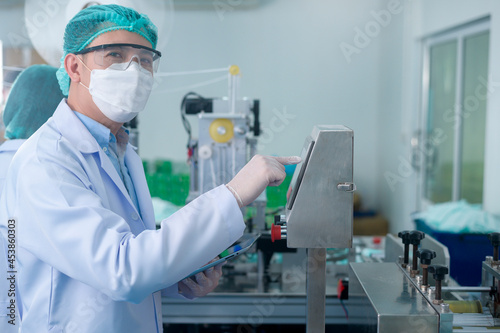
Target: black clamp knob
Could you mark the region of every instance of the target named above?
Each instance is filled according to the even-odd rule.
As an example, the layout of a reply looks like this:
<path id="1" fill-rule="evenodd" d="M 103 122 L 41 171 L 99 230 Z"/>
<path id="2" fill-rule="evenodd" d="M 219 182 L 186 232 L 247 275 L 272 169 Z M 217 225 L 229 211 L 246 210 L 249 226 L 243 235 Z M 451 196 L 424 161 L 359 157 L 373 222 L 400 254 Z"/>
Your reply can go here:
<path id="1" fill-rule="evenodd" d="M 488 238 L 493 246 L 500 246 L 500 233 L 494 232 L 489 234 L 488 233 Z"/>
<path id="2" fill-rule="evenodd" d="M 421 265 L 430 265 L 433 258 L 434 259 L 436 256 L 436 252 L 428 249 L 421 249 L 417 250 L 417 257 L 421 259 L 420 260 Z"/>
<path id="3" fill-rule="evenodd" d="M 420 245 L 420 241 L 425 238 L 425 233 L 417 230 L 412 230 L 409 235 L 411 245 L 417 246 Z"/>
<path id="4" fill-rule="evenodd" d="M 438 264 L 434 265 L 430 265 L 428 268 L 429 273 L 433 274 L 433 276 L 436 281 L 440 281 L 444 280 L 445 275 L 448 274 L 449 271 L 447 266 L 441 265 L 436 265 Z"/>
<path id="5" fill-rule="evenodd" d="M 493 259 L 493 261 L 498 261 L 499 254 L 499 250 L 498 248 L 500 245 L 500 233 L 495 232 L 493 233 L 488 234 L 488 238 L 494 248 Z"/>
<path id="6" fill-rule="evenodd" d="M 428 286 L 428 267 L 431 263 L 432 259 L 436 258 L 436 252 L 431 250 L 425 249 L 419 249 L 417 252 L 417 257 L 420 258 L 420 261 L 423 272 L 422 273 L 422 285 L 427 286 Z"/>
<path id="7" fill-rule="evenodd" d="M 435 299 L 433 302 L 436 304 L 442 303 L 441 289 L 442 281 L 443 280 L 444 280 L 445 275 L 449 273 L 448 267 L 443 265 L 430 265 L 428 268 L 429 273 L 433 274 L 436 284 L 435 295 Z"/>
<path id="8" fill-rule="evenodd" d="M 409 245 L 410 243 L 409 235 L 410 231 L 406 230 L 405 231 L 401 231 L 398 233 L 398 237 L 402 239 L 402 243 L 406 245 Z"/>
<path id="9" fill-rule="evenodd" d="M 409 236 L 410 242 L 413 246 L 413 257 L 412 270 L 411 274 L 413 278 L 414 277 L 419 273 L 418 270 L 417 251 L 420 244 L 421 240 L 425 238 L 425 233 L 422 232 L 417 230 L 414 230 L 409 233 Z"/>
<path id="10" fill-rule="evenodd" d="M 405 267 L 408 265 L 409 259 L 409 251 L 410 239 L 409 237 L 410 231 L 406 230 L 398 233 L 398 237 L 402 239 L 402 243 L 405 245 L 404 248 L 404 256 L 403 267 Z"/>

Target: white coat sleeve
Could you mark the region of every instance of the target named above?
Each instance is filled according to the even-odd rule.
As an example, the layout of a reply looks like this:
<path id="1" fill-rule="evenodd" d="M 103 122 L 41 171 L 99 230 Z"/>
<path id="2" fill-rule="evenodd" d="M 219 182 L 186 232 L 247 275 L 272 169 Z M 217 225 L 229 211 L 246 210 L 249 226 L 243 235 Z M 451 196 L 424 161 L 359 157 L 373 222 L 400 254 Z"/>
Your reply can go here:
<path id="1" fill-rule="evenodd" d="M 102 200 L 92 189 L 92 184 L 88 184 L 77 165 L 77 161 L 67 159 L 65 164 L 50 159 L 41 161 L 35 158 L 19 165 L 16 184 L 12 184 L 16 197 L 9 210 L 18 221 L 19 245 L 44 262 L 59 271 L 100 291 L 117 301 L 127 301 L 138 303 L 154 292 L 171 286 L 219 254 L 241 236 L 245 227 L 241 212 L 233 195 L 222 185 L 198 198 L 161 223 L 161 228 L 157 230 L 146 230 L 137 235 L 132 233 L 128 224 L 122 217 L 104 207 Z"/>

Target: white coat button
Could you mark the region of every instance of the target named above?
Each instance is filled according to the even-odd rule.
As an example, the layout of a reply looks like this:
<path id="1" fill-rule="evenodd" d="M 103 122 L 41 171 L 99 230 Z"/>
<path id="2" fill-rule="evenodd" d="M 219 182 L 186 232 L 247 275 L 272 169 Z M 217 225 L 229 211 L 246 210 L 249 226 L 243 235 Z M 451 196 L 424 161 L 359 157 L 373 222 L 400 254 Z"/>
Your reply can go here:
<path id="1" fill-rule="evenodd" d="M 137 219 L 138 221 L 139 217 L 137 213 L 135 212 L 134 211 L 131 215 L 132 220 L 136 221 Z"/>

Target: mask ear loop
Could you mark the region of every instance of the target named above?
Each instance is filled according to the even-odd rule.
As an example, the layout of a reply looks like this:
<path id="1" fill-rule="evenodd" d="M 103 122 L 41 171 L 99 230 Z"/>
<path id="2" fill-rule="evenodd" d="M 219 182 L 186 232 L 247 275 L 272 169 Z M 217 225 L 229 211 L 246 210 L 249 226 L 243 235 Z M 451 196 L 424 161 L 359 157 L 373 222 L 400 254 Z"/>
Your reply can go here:
<path id="1" fill-rule="evenodd" d="M 89 72 L 91 72 L 90 68 L 87 67 L 83 61 L 84 60 L 77 56 L 76 54 L 76 57 Z M 88 90 L 90 89 L 80 81 L 79 84 L 83 86 Z"/>

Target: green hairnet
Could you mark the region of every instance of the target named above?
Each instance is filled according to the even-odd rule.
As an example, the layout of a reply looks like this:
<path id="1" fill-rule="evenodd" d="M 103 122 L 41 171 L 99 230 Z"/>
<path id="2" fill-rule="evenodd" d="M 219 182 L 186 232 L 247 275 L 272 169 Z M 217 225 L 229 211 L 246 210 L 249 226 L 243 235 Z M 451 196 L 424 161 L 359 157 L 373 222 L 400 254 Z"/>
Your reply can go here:
<path id="1" fill-rule="evenodd" d="M 152 44 L 152 48 L 156 48 L 157 40 L 157 28 L 146 15 L 140 14 L 133 9 L 117 5 L 94 5 L 82 10 L 74 16 L 66 26 L 64 37 L 64 44 L 63 48 L 64 54 L 61 60 L 61 65 L 57 73 L 57 76 L 62 93 L 67 96 L 69 92 L 70 79 L 64 67 L 64 60 L 67 54 L 77 52 L 82 50 L 90 44 L 95 38 L 104 33 L 116 30 L 125 30 L 139 34 Z"/>
<path id="2" fill-rule="evenodd" d="M 4 108 L 3 113 L 3 119 L 5 126 L 5 138 L 10 139 L 27 139 L 44 123 L 50 118 L 63 98 L 56 76 L 57 68 L 46 65 L 33 65 L 21 72 L 14 82 Z"/>

